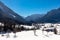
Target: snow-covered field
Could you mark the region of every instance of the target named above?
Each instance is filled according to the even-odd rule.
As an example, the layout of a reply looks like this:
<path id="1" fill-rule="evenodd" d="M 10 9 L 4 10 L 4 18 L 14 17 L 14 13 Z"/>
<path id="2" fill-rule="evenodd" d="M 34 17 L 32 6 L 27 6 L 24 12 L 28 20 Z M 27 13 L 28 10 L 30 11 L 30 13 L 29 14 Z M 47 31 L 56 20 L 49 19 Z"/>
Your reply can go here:
<path id="1" fill-rule="evenodd" d="M 5 36 L 2 37 L 0 33 L 0 40 L 60 40 L 60 35 L 56 35 L 50 32 L 47 37 L 46 34 L 46 32 L 44 32 L 45 34 L 44 33 L 43 35 L 41 30 L 37 30 L 36 34 L 39 36 L 35 36 L 33 31 L 27 31 L 17 32 L 16 36 L 17 34 L 17 37 L 15 38 L 13 33 L 8 34 L 11 36 L 7 38 L 6 35 L 7 34 L 4 34 Z"/>

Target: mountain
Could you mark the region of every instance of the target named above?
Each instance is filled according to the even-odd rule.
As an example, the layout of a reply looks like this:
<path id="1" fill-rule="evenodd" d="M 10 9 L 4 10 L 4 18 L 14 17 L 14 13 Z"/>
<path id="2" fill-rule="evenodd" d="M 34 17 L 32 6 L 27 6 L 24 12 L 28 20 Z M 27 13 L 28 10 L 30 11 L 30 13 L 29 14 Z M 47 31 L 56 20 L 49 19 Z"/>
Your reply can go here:
<path id="1" fill-rule="evenodd" d="M 42 16 L 43 18 L 44 14 L 33 14 L 31 15 L 26 17 L 25 20 L 29 23 L 38 23 L 38 21 Z"/>
<path id="2" fill-rule="evenodd" d="M 54 9 L 48 12 L 46 12 L 48 13 L 43 15 L 39 14 L 34 14 L 30 16 L 26 17 L 26 21 L 31 24 L 34 23 L 60 23 L 60 8 L 56 9 Z"/>
<path id="3" fill-rule="evenodd" d="M 13 23 L 24 24 L 25 23 L 29 24 L 36 23 L 56 23 L 60 22 L 60 8 L 51 10 L 52 11 L 47 12 L 47 14 L 35 14 L 28 16 L 24 19 L 23 17 L 19 15 L 9 8 L 4 4 L 0 1 L 0 22 L 4 22 Z"/>
<path id="4" fill-rule="evenodd" d="M 45 23 L 56 23 L 60 22 L 60 8 L 56 9 L 54 9 L 50 11 L 44 16 L 41 18 L 40 22 Z"/>
<path id="5" fill-rule="evenodd" d="M 19 15 L 9 8 L 4 4 L 0 1 L 0 21 L 4 20 L 5 21 L 9 21 L 13 22 L 14 20 L 15 23 L 19 23 L 20 24 L 25 22 L 22 16 Z"/>

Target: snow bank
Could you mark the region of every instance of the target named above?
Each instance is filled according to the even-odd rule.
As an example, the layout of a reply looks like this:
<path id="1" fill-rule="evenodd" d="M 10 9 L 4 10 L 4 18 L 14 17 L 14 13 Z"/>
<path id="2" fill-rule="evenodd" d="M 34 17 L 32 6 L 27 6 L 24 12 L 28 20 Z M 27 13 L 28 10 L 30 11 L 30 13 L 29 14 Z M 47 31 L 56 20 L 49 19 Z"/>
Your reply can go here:
<path id="1" fill-rule="evenodd" d="M 35 36 L 33 31 L 27 31 L 17 32 L 16 36 L 17 34 L 17 37 L 15 38 L 13 33 L 10 33 L 9 35 L 11 36 L 7 38 L 6 36 L 7 34 L 4 34 L 5 36 L 2 37 L 0 33 L 0 40 L 60 40 L 60 35 L 56 35 L 51 32 L 49 32 L 48 37 L 46 32 L 45 31 L 43 35 L 41 30 L 37 30 L 36 34 L 39 36 Z"/>
<path id="2" fill-rule="evenodd" d="M 34 26 L 22 25 L 19 26 L 23 26 L 23 27 L 31 29 L 35 27 Z"/>

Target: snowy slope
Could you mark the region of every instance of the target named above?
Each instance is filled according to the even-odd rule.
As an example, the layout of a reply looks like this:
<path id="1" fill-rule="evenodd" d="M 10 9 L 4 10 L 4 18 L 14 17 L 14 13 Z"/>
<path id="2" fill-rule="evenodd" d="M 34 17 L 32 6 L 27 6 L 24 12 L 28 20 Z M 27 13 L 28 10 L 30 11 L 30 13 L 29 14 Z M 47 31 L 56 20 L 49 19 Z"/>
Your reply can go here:
<path id="1" fill-rule="evenodd" d="M 17 32 L 16 36 L 17 35 L 16 39 L 15 37 L 14 39 L 14 34 L 12 33 L 10 33 L 10 37 L 8 38 L 5 36 L 3 37 L 2 38 L 0 33 L 0 40 L 60 40 L 60 35 L 56 35 L 50 32 L 48 35 L 50 36 L 44 36 L 46 35 L 46 31 L 44 35 L 43 35 L 41 30 L 37 30 L 37 33 L 35 33 L 39 36 L 34 36 L 34 32 L 32 31 L 27 31 Z M 5 33 L 5 35 L 6 35 L 6 34 Z"/>

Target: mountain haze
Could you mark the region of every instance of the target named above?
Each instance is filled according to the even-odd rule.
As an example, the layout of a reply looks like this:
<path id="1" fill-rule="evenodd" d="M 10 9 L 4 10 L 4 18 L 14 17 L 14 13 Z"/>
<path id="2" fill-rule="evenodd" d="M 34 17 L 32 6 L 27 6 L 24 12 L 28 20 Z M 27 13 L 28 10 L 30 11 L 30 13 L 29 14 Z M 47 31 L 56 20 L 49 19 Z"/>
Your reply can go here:
<path id="1" fill-rule="evenodd" d="M 46 14 L 33 14 L 31 15 L 26 17 L 25 20 L 29 23 L 38 23 L 39 21 L 37 20 L 39 20 Z"/>

